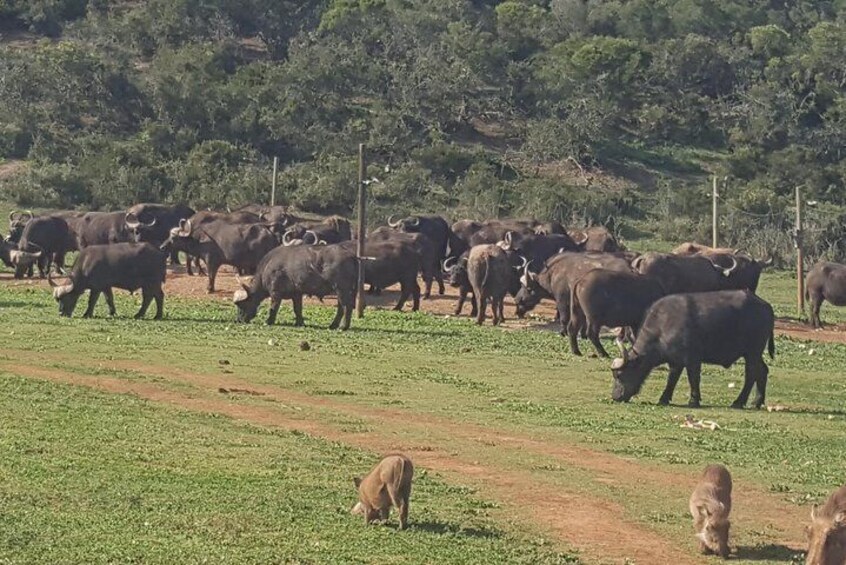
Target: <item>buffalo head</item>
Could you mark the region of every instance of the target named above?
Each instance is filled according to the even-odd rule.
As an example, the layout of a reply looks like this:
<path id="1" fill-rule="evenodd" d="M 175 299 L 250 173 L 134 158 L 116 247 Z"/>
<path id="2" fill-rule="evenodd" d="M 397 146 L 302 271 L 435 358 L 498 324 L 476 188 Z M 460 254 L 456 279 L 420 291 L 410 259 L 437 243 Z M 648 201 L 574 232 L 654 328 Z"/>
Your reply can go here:
<path id="1" fill-rule="evenodd" d="M 623 347 L 622 342 L 617 342 L 620 347 L 622 356 L 613 360 L 611 367 L 614 380 L 612 391 L 612 399 L 617 402 L 627 402 L 639 393 L 645 380 L 649 373 L 649 368 L 646 364 L 644 359 L 633 350 L 629 351 Z"/>
<path id="2" fill-rule="evenodd" d="M 22 235 L 25 225 L 34 218 L 34 214 L 30 211 L 18 211 L 16 210 L 9 213 L 9 234 L 6 239 L 14 242 L 18 242 Z"/>
<path id="3" fill-rule="evenodd" d="M 256 317 L 259 306 L 263 298 L 259 294 L 251 289 L 251 284 L 238 278 L 239 287 L 235 292 L 233 296 L 233 302 L 236 306 L 237 310 L 236 319 L 237 323 L 248 323 Z"/>
<path id="4" fill-rule="evenodd" d="M 411 216 L 397 220 L 393 220 L 393 216 L 390 216 L 387 221 L 389 226 L 400 231 L 409 232 L 415 232 L 419 231 L 420 223 L 420 218 L 416 216 Z"/>
<path id="5" fill-rule="evenodd" d="M 83 291 L 77 289 L 74 282 L 71 278 L 64 284 L 58 284 L 52 279 L 50 271 L 48 274 L 48 281 L 53 290 L 53 298 L 57 301 L 59 308 L 59 315 L 66 317 L 71 317 L 75 309 L 77 302 Z"/>
<path id="6" fill-rule="evenodd" d="M 537 306 L 546 294 L 539 282 L 537 274 L 530 271 L 528 262 L 524 267 L 522 276 L 520 278 L 521 287 L 515 296 L 516 314 L 519 318 L 524 318 L 526 314 Z"/>
<path id="7" fill-rule="evenodd" d="M 443 271 L 449 275 L 449 284 L 452 286 L 457 288 L 462 286 L 469 285 L 469 281 L 467 271 L 467 264 L 469 255 L 469 251 L 464 253 L 458 258 L 452 257 L 445 259 L 443 263 Z"/>
<path id="8" fill-rule="evenodd" d="M 125 215 L 125 227 L 132 233 L 134 241 L 138 243 L 149 241 L 151 233 L 150 230 L 156 223 L 156 219 L 154 216 L 150 222 L 143 222 L 137 217 L 135 213 L 130 212 Z"/>

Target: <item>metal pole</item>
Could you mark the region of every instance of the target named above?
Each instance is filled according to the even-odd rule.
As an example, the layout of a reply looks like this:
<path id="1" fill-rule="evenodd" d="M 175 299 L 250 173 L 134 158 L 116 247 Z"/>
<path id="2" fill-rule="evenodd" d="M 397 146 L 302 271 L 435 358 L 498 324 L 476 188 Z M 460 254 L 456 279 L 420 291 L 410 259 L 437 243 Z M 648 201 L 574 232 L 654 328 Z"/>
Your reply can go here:
<path id="1" fill-rule="evenodd" d="M 804 297 L 805 293 L 804 288 L 804 271 L 803 240 L 802 206 L 801 195 L 801 187 L 797 186 L 795 190 L 796 219 L 795 228 L 795 244 L 797 252 L 797 261 L 796 265 L 797 281 L 797 303 L 798 315 L 801 317 L 804 313 Z"/>
<path id="2" fill-rule="evenodd" d="M 359 151 L 358 192 L 358 231 L 357 252 L 359 269 L 358 274 L 357 297 L 357 314 L 358 318 L 363 318 L 365 305 L 364 296 L 364 253 L 366 226 L 366 187 L 365 183 L 366 167 L 366 148 L 365 144 L 359 144 Z"/>
<path id="3" fill-rule="evenodd" d="M 717 185 L 718 182 L 716 174 L 713 178 L 712 195 L 712 247 L 716 248 L 718 245 L 718 204 L 717 200 L 718 196 Z"/>
<path id="4" fill-rule="evenodd" d="M 275 202 L 277 179 L 278 161 L 278 157 L 274 157 L 273 164 L 272 188 L 270 205 L 275 207 Z"/>

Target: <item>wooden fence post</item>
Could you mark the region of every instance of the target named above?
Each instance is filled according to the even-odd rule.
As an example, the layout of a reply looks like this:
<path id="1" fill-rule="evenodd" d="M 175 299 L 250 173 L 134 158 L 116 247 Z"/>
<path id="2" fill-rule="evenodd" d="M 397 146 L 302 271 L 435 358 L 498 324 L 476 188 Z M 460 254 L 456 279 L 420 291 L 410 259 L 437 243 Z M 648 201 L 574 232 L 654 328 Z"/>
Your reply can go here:
<path id="1" fill-rule="evenodd" d="M 359 144 L 358 195 L 358 230 L 357 245 L 358 267 L 357 300 L 357 314 L 358 318 L 363 318 L 365 305 L 364 296 L 364 250 L 366 230 L 366 186 L 365 182 L 366 170 L 366 148 L 365 144 Z"/>
<path id="2" fill-rule="evenodd" d="M 803 238 L 802 206 L 801 193 L 801 187 L 797 186 L 795 190 L 796 222 L 795 220 L 795 244 L 797 252 L 796 266 L 797 284 L 797 307 L 799 318 L 804 314 L 804 297 L 805 293 L 804 286 L 804 267 Z"/>

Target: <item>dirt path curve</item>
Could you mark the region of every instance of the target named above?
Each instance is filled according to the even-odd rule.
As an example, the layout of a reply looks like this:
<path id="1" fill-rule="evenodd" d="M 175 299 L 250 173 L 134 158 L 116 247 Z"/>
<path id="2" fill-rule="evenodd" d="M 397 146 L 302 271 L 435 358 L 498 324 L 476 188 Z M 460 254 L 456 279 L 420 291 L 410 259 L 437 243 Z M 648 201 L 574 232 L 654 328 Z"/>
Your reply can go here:
<path id="1" fill-rule="evenodd" d="M 662 489 L 683 498 L 691 490 L 695 479 L 613 455 L 558 441 L 552 442 L 504 431 L 401 410 L 360 406 L 322 397 L 313 397 L 296 391 L 248 382 L 233 375 L 224 376 L 188 373 L 181 370 L 129 361 L 109 361 L 91 364 L 100 370 L 131 371 L 193 386 L 219 398 L 219 391 L 238 391 L 261 395 L 280 404 L 271 414 L 286 421 L 273 423 L 379 451 L 406 450 L 424 466 L 451 476 L 470 477 L 482 484 L 495 498 L 525 511 L 527 498 L 532 501 L 529 509 L 535 522 L 546 526 L 562 539 L 589 555 L 614 555 L 607 546 L 606 532 L 621 530 L 623 511 L 606 502 L 572 493 L 550 492 L 528 473 L 519 474 L 486 468 L 474 462 L 463 461 L 453 454 L 447 455 L 440 449 L 398 446 L 396 436 L 375 438 L 372 431 L 362 434 L 343 433 L 324 424 L 286 417 L 278 412 L 278 408 L 292 405 L 327 410 L 367 421 L 376 430 L 393 430 L 411 426 L 426 429 L 441 436 L 477 443 L 496 450 L 504 448 L 541 455 L 590 472 L 598 482 L 623 485 L 636 484 L 643 488 Z M 771 541 L 800 551 L 803 544 L 802 526 L 806 517 L 803 510 L 779 501 L 763 490 L 745 485 L 736 485 L 734 519 L 767 531 Z M 636 558 L 638 563 L 693 562 L 690 554 L 682 561 L 660 559 L 652 554 L 646 561 L 645 549 L 660 549 L 661 556 L 675 555 L 678 550 L 669 547 L 666 541 L 634 524 L 626 524 L 624 528 L 633 538 L 624 540 L 616 533 L 614 539 L 623 557 Z M 16 373 L 43 378 L 71 378 L 73 383 L 99 387 L 127 387 L 131 384 L 111 379 L 94 379 L 47 369 L 36 369 L 3 361 L 0 365 Z M 181 402 L 182 396 L 146 385 L 135 383 L 129 391 L 143 397 L 196 409 L 197 398 L 191 398 L 188 406 Z M 223 401 L 228 416 L 263 424 L 266 409 L 234 405 Z"/>

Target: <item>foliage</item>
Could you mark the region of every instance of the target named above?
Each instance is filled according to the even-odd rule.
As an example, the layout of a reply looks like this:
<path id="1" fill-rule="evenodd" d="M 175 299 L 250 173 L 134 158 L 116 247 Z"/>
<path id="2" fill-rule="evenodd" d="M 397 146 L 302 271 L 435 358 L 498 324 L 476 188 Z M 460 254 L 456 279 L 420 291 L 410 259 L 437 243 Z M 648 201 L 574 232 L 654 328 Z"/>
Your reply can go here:
<path id="1" fill-rule="evenodd" d="M 266 200 L 267 163 L 275 156 L 283 163 L 286 200 L 312 209 L 350 213 L 356 147 L 365 142 L 381 182 L 374 207 L 510 215 L 573 212 L 570 202 L 541 203 L 546 198 L 583 198 L 567 190 L 591 174 L 609 210 L 623 187 L 653 201 L 658 186 L 672 186 L 679 198 L 703 185 L 707 174 L 730 175 L 736 191 L 729 196 L 742 210 L 747 191 L 763 194 L 782 214 L 795 185 L 804 185 L 806 197 L 846 207 L 846 35 L 844 3 L 803 1 L 778 4 L 763 0 L 594 0 L 422 1 L 366 0 L 175 0 L 130 3 L 108 0 L 0 1 L 10 42 L 0 35 L 0 158 L 29 160 L 26 177 L 4 181 L 6 196 L 53 204 L 119 207 L 140 198 L 218 206 L 247 198 Z M 653 216 L 637 205 L 624 213 L 642 219 Z M 696 220 L 707 210 L 704 204 L 687 212 Z M 67 178 L 68 188 L 55 187 L 56 178 Z M 29 39 L 20 42 L 15 35 L 29 30 Z M 683 161 L 661 156 L 685 154 Z"/>

